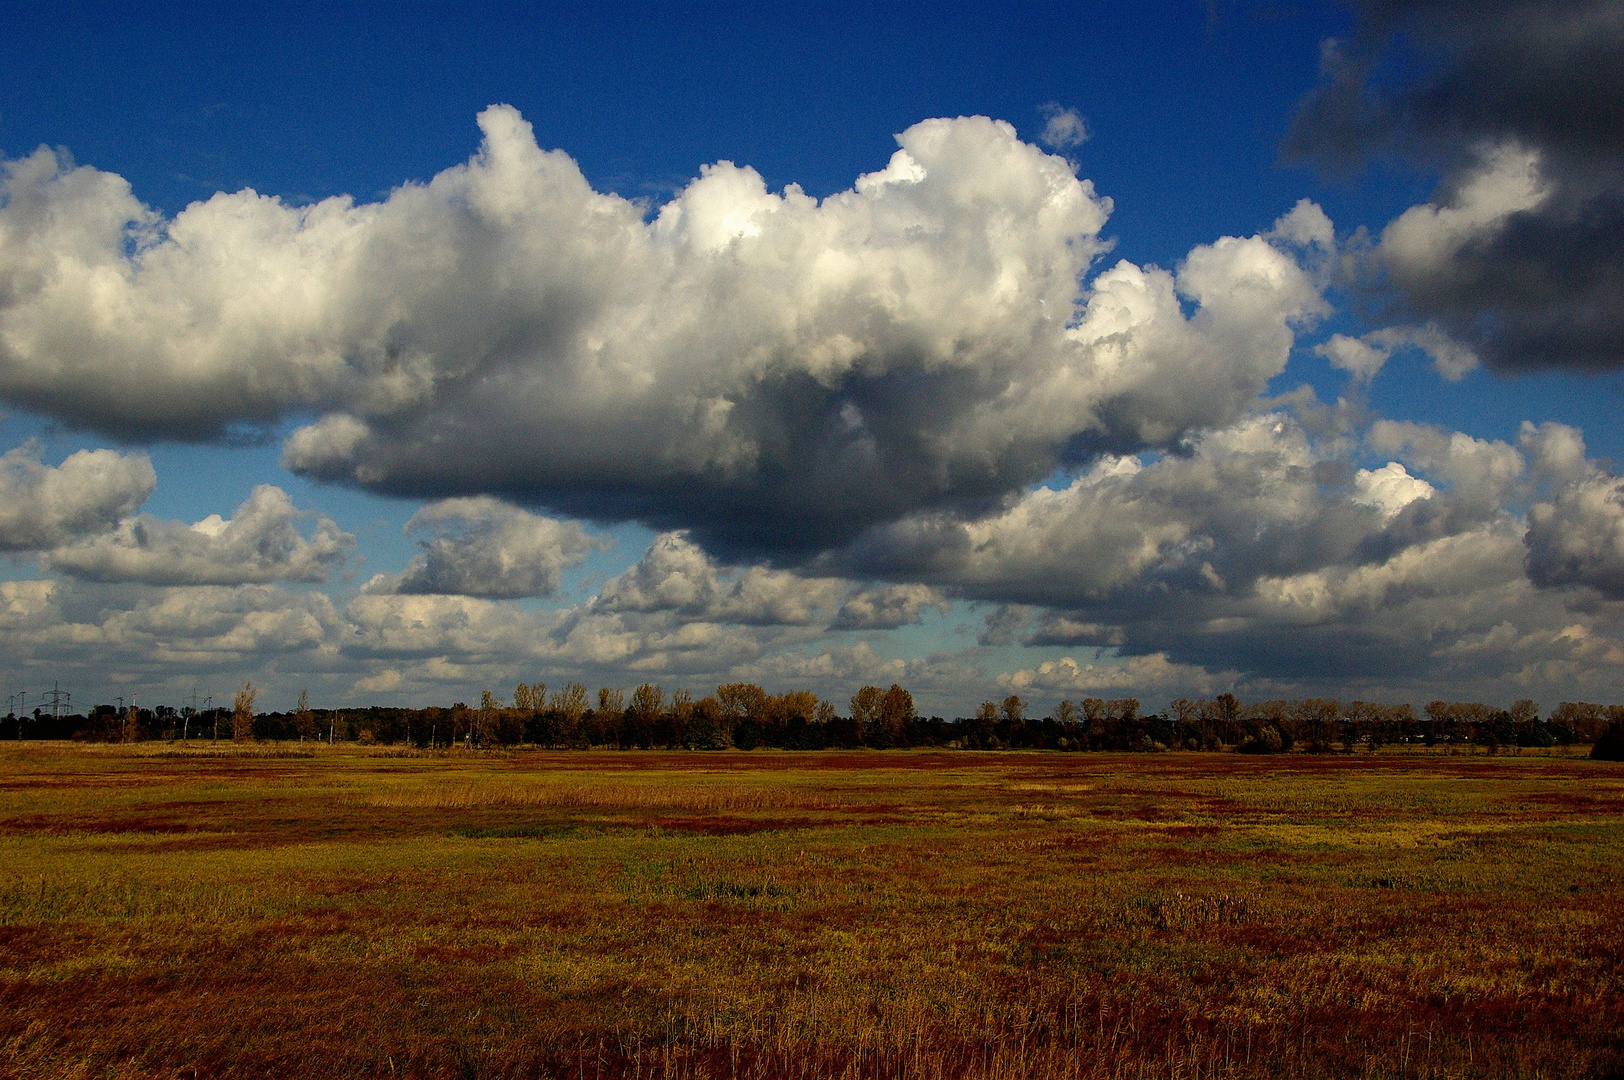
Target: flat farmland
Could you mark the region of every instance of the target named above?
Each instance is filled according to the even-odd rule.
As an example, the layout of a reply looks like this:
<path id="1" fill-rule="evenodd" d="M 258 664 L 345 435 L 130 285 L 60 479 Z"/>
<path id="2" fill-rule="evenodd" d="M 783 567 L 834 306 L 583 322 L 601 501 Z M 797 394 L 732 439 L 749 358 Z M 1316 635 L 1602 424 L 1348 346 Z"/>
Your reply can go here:
<path id="1" fill-rule="evenodd" d="M 1325 1077 L 1600 1077 L 1624 1075 L 1624 767 L 1560 756 L 1104 754 L 1012 753 L 440 753 L 151 744 L 108 748 L 23 742 L 0 748 L 0 1075 L 11 1077 Z"/>

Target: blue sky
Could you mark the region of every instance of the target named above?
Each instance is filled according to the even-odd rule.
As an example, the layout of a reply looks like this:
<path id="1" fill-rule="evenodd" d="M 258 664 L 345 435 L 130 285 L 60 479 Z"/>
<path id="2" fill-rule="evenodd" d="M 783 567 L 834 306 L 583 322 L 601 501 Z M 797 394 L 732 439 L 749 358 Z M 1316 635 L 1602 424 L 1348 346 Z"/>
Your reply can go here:
<path id="1" fill-rule="evenodd" d="M 1100 354 L 1008 355 L 1010 324 L 952 325 L 951 304 L 906 312 L 908 332 L 985 343 L 977 388 L 916 389 L 940 372 L 866 339 L 873 319 L 833 305 L 786 314 L 804 293 L 786 284 L 770 316 L 820 329 L 740 354 L 724 323 L 673 343 L 631 336 L 617 362 L 652 379 L 648 409 L 685 400 L 670 370 L 730 410 L 723 426 L 755 456 L 652 480 L 693 426 L 655 431 L 615 404 L 556 446 L 543 408 L 500 414 L 506 437 L 432 455 L 471 422 L 445 389 L 468 365 L 549 401 L 561 335 L 502 305 L 433 322 L 434 274 L 410 278 L 420 308 L 398 324 L 439 380 L 416 405 L 376 406 L 378 388 L 236 393 L 141 373 L 151 358 L 109 318 L 91 346 L 71 332 L 90 300 L 0 293 L 0 440 L 14 507 L 73 486 L 89 509 L 57 525 L 0 524 L 12 616 L 1 628 L 13 687 L 58 678 L 97 698 L 137 687 L 160 696 L 252 678 L 285 697 L 308 685 L 323 702 L 456 700 L 521 679 L 691 686 L 734 678 L 813 688 L 839 702 L 865 681 L 910 683 L 930 710 L 951 714 L 1015 689 L 1046 707 L 1061 696 L 1283 695 L 1620 697 L 1624 527 L 1616 518 L 1624 357 L 1604 313 L 1619 263 L 1582 201 L 1617 160 L 1606 137 L 1547 123 L 1523 85 L 1482 71 L 1567 71 L 1561 18 L 1540 49 L 1512 45 L 1536 6 L 1489 5 L 1465 17 L 1438 3 L 1396 26 L 1375 5 L 1187 3 L 1132 6 L 696 8 L 407 7 L 74 6 L 0 12 L 0 156 L 13 163 L 8 274 L 70 258 L 63 235 L 24 217 L 20 165 L 44 145 L 60 152 L 39 191 L 65 191 L 71 162 L 123 180 L 174 251 L 189 205 L 250 189 L 294 209 L 341 196 L 414 214 L 396 194 L 466 162 L 497 137 L 475 117 L 501 103 L 529 124 L 536 147 L 567 153 L 592 191 L 622 196 L 654 231 L 713 162 L 755 169 L 768 193 L 835 197 L 891 161 L 900 134 L 931 118 L 993 117 L 1094 184 L 1069 240 L 1041 231 L 992 188 L 919 227 L 948 231 L 974 213 L 987 258 L 1049 259 L 1084 242 L 1078 312 L 1114 265 L 1174 271 L 1229 236 L 1287 256 L 1315 296 L 1271 300 L 1279 333 L 1213 331 L 1251 266 L 1227 255 L 1207 298 L 1181 297 L 1181 346 L 1145 345 L 1155 370 L 1126 398 L 1047 382 L 1054 364 L 1099 375 Z M 815 405 L 874 430 L 882 462 L 863 490 L 806 465 L 822 434 L 772 460 L 777 432 L 744 426 L 790 406 L 761 388 L 808 376 L 835 396 Z M 1036 383 L 1061 387 L 1014 416 L 1032 436 L 1013 450 L 972 447 L 973 401 Z M 254 291 L 252 257 L 216 281 L 194 265 L 171 293 L 141 292 L 152 311 L 187 310 L 201 342 L 240 332 L 201 325 L 202 297 Z M 214 541 L 131 524 L 225 518 L 266 483 L 291 504 Z M 380 458 L 338 461 L 288 449 L 335 416 L 360 417 Z M 221 387 L 261 378 L 291 346 L 259 314 L 259 340 L 212 358 Z M 1530 104 L 1503 123 L 1442 114 L 1428 90 L 1470 82 Z M 1004 135 L 961 125 L 942 167 L 967 177 L 1005 151 Z M 677 300 L 650 301 L 651 327 L 705 319 L 702 276 L 667 282 Z M 500 273 L 547 276 L 564 218 L 547 218 Z M 960 258 L 966 298 L 986 288 L 975 250 L 920 249 L 941 289 Z M 1289 240 L 1276 223 L 1305 199 L 1330 223 L 1331 246 Z M 1371 378 L 1331 364 L 1333 334 L 1392 355 Z M 1362 92 L 1365 139 L 1350 163 L 1338 90 Z M 395 296 L 361 264 L 309 288 Z M 863 357 L 831 384 L 818 350 L 855 340 Z M 732 384 L 723 375 L 763 348 L 790 366 Z M 1256 479 L 1252 500 L 1213 510 L 1225 476 Z M 70 454 L 116 453 L 124 470 L 67 472 Z M 306 328 L 296 348 L 353 350 L 358 340 Z M 460 353 L 462 338 L 532 332 L 523 342 Z M 1464 562 L 1512 576 L 1449 580 L 1432 568 Z M 1438 339 L 1477 361 L 1440 375 Z M 1550 449 L 1571 430 L 1585 440 L 1578 464 Z M 1569 310 L 1549 299 L 1552 280 L 1590 304 Z M 141 241 L 128 233 L 121 272 L 138 273 Z M 1616 30 L 1616 4 L 1575 5 Z M 1048 550 L 1086 532 L 1055 564 L 1021 553 Z M 1054 283 L 1033 269 L 1014 306 Z M 1579 270 L 1538 265 L 1541 243 Z M 1033 494 L 1043 484 L 1073 499 L 1060 508 Z M 583 341 L 632 323 L 611 313 Z M 1411 241 L 1382 233 L 1409 211 Z M 320 545 L 320 517 L 347 539 Z"/>

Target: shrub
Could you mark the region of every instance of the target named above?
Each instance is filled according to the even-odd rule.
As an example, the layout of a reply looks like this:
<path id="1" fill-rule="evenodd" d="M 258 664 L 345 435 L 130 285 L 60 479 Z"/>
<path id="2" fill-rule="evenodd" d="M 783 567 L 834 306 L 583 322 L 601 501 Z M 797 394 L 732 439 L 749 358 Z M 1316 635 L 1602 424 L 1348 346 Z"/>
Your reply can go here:
<path id="1" fill-rule="evenodd" d="M 1596 741 L 1589 756 L 1592 760 L 1624 761 L 1624 721 L 1613 721 Z"/>

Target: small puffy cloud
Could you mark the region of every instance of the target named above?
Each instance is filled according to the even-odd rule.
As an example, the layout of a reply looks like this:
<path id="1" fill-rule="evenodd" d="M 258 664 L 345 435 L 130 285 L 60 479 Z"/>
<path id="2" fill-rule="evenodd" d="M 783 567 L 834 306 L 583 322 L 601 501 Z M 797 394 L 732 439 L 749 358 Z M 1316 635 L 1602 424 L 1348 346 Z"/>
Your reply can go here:
<path id="1" fill-rule="evenodd" d="M 1038 141 L 1053 149 L 1063 151 L 1080 145 L 1088 139 L 1090 134 L 1085 121 L 1075 109 L 1063 107 L 1056 101 L 1044 104 L 1041 111 L 1045 118 L 1045 124 Z"/>
<path id="2" fill-rule="evenodd" d="M 1363 340 L 1378 349 L 1389 352 L 1407 346 L 1419 349 L 1430 359 L 1439 375 L 1450 381 L 1458 381 L 1480 364 L 1480 358 L 1471 348 L 1447 334 L 1433 322 L 1424 325 L 1390 327 L 1367 334 Z"/>
<path id="3" fill-rule="evenodd" d="M 407 533 L 434 533 L 400 576 L 376 578 L 366 586 L 370 592 L 412 594 L 452 594 L 496 598 L 540 597 L 550 595 L 561 586 L 564 571 L 583 562 L 592 552 L 607 548 L 608 540 L 588 535 L 579 525 L 533 514 L 489 497 L 445 499 L 417 511 L 405 526 Z"/>
<path id="4" fill-rule="evenodd" d="M 606 584 L 591 605 L 594 613 L 673 613 L 689 620 L 758 625 L 809 625 L 825 623 L 847 585 L 833 578 L 812 578 L 759 566 L 741 568 L 720 566 L 683 533 L 668 533 L 658 536 L 639 562 Z"/>
<path id="5" fill-rule="evenodd" d="M 1453 339 L 1435 324 L 1418 326 L 1395 326 L 1368 333 L 1359 338 L 1338 334 L 1314 348 L 1315 353 L 1326 358 L 1333 367 L 1348 371 L 1359 382 L 1367 383 L 1379 373 L 1394 351 L 1407 347 L 1418 349 L 1429 358 L 1440 375 L 1450 381 L 1458 381 L 1480 364 L 1480 358 L 1470 348 Z"/>
<path id="6" fill-rule="evenodd" d="M 80 450 L 68 456 L 58 467 L 43 464 L 41 447 L 30 442 L 0 455 L 0 551 L 40 551 L 57 547 L 86 535 L 106 533 L 146 501 L 156 486 L 156 473 L 145 454 L 122 455 L 110 450 Z"/>
<path id="7" fill-rule="evenodd" d="M 1033 668 L 1022 669 L 999 676 L 998 685 L 1016 693 L 1048 692 L 1052 694 L 1083 693 L 1125 693 L 1170 696 L 1175 693 L 1211 694 L 1215 687 L 1233 685 L 1238 675 L 1234 671 L 1215 676 L 1199 666 L 1172 663 L 1163 652 L 1097 663 L 1091 662 L 1080 663 L 1071 657 L 1043 661 Z"/>
<path id="8" fill-rule="evenodd" d="M 441 658 L 453 659 L 464 666 L 512 660 L 544 652 L 552 619 L 487 599 L 452 594 L 395 594 L 363 593 L 346 604 L 342 612 L 351 628 L 341 646 L 348 656 L 387 662 Z"/>
<path id="9" fill-rule="evenodd" d="M 1389 521 L 1417 500 L 1431 498 L 1435 489 L 1424 480 L 1413 476 L 1399 462 L 1390 462 L 1376 470 L 1360 469 L 1354 476 L 1352 500 L 1378 509 L 1382 512 L 1384 521 Z"/>
<path id="10" fill-rule="evenodd" d="M 1534 581 L 1547 586 L 1575 584 L 1591 585 L 1611 599 L 1624 599 L 1624 479 L 1601 476 L 1566 489 L 1555 502 L 1535 504 L 1530 510 L 1528 573 Z"/>
<path id="11" fill-rule="evenodd" d="M 1333 223 L 1320 206 L 1309 199 L 1303 198 L 1296 203 L 1291 211 L 1281 217 L 1265 236 L 1272 241 L 1279 241 L 1296 248 L 1328 255 L 1336 251 L 1335 231 Z"/>
<path id="12" fill-rule="evenodd" d="M 401 689 L 404 681 L 400 670 L 395 668 L 386 668 L 373 675 L 356 680 L 353 688 L 359 692 L 389 694 Z"/>
<path id="13" fill-rule="evenodd" d="M 847 596 L 830 628 L 837 630 L 859 630 L 890 629 L 920 623 L 925 608 L 932 607 L 945 612 L 950 606 L 944 594 L 936 588 L 916 583 L 902 583 L 855 589 Z"/>
<path id="14" fill-rule="evenodd" d="M 1371 425 L 1367 441 L 1375 452 L 1398 456 L 1427 475 L 1446 484 L 1453 502 L 1482 521 L 1502 512 L 1508 502 L 1521 492 L 1527 476 L 1527 462 L 1520 450 L 1502 441 L 1480 439 L 1434 425 L 1378 420 Z"/>
<path id="15" fill-rule="evenodd" d="M 1326 358 L 1332 367 L 1348 371 L 1355 379 L 1367 383 L 1378 374 L 1391 354 L 1391 350 L 1372 344 L 1368 341 L 1336 333 L 1327 341 L 1315 347 L 1315 353 Z"/>
<path id="16" fill-rule="evenodd" d="M 50 553 L 47 563 L 52 569 L 100 582 L 139 582 L 156 585 L 226 585 L 278 581 L 323 582 L 347 560 L 356 539 L 325 517 L 318 517 L 310 537 L 299 532 L 299 518 L 311 516 L 295 508 L 286 492 L 272 485 L 258 485 L 228 521 L 215 513 L 191 525 L 144 515 L 124 520 L 115 530 L 61 547 Z"/>

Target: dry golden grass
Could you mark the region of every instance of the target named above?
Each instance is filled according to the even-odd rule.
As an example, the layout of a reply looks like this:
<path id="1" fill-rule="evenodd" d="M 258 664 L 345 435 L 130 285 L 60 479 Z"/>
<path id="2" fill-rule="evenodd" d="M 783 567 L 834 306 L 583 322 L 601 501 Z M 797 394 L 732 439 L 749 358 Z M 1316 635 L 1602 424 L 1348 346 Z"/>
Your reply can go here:
<path id="1" fill-rule="evenodd" d="M 35 744 L 0 747 L 0 1077 L 500 1076 L 765 1077 L 1609 1077 L 1624 1069 L 1624 882 L 1624 767 L 1561 758 L 1389 754 L 1340 759 L 947 753 L 395 754 L 321 746 L 291 757 L 253 748 L 84 748 Z"/>

